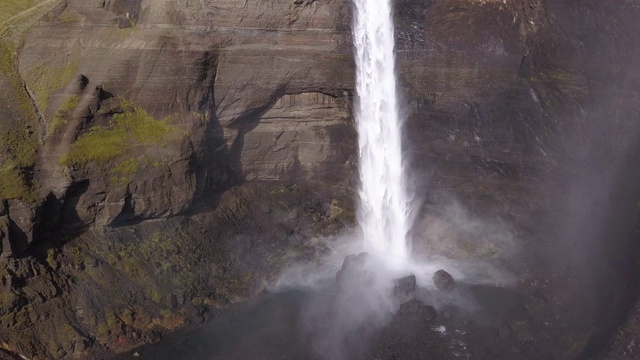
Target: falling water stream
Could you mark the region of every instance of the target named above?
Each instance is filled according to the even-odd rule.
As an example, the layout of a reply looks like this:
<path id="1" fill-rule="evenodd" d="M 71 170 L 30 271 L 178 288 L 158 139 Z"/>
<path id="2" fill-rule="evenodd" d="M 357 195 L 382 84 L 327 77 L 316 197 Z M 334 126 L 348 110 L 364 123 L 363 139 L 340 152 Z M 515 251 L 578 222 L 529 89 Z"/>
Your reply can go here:
<path id="1" fill-rule="evenodd" d="M 384 259 L 393 267 L 401 267 L 407 262 L 409 255 L 408 231 L 410 226 L 409 219 L 409 198 L 402 154 L 402 120 L 399 116 L 395 74 L 394 31 L 390 0 L 353 0 L 354 11 L 353 37 L 356 53 L 355 59 L 357 68 L 356 81 L 358 97 L 355 113 L 359 138 L 360 201 L 358 213 L 358 220 L 362 230 L 367 251 Z"/>

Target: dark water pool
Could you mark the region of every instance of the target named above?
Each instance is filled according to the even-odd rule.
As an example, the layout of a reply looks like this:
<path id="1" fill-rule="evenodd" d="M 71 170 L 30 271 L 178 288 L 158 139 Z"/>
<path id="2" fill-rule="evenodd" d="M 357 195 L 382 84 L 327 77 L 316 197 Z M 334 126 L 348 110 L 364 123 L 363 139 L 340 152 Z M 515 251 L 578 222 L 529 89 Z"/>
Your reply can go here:
<path id="1" fill-rule="evenodd" d="M 300 331 L 299 315 L 302 305 L 311 294 L 292 290 L 261 297 L 252 301 L 229 310 L 205 325 L 180 331 L 168 336 L 159 343 L 144 346 L 124 355 L 117 357 L 117 359 L 165 360 L 177 360 L 260 359 L 300 359 L 307 358 L 306 342 Z"/>
<path id="2" fill-rule="evenodd" d="M 116 358 L 122 360 L 126 359 L 157 360 L 220 360 L 333 359 L 338 357 L 349 359 L 390 358 L 398 359 L 413 358 L 402 355 L 408 346 L 401 343 L 410 338 L 413 346 L 422 341 L 428 343 L 426 347 L 413 349 L 415 354 L 449 352 L 452 344 L 461 344 L 460 331 L 453 331 L 455 319 L 438 319 L 422 329 L 423 324 L 397 324 L 381 331 L 386 339 L 380 339 L 372 332 L 368 332 L 365 346 L 356 350 L 358 337 L 365 338 L 365 329 L 359 329 L 343 335 L 357 340 L 348 346 L 347 352 L 353 350 L 349 355 L 335 353 L 330 347 L 318 352 L 317 333 L 322 331 L 324 321 L 331 316 L 328 304 L 335 300 L 335 287 L 315 291 L 291 290 L 265 295 L 246 303 L 233 307 L 204 325 L 183 330 L 167 336 L 160 343 L 143 346 Z M 491 324 L 493 318 L 500 317 L 502 312 L 519 304 L 518 296 L 503 288 L 481 287 L 468 287 L 462 296 L 473 300 L 478 307 L 472 316 L 476 323 Z M 386 338 L 393 339 L 395 333 L 403 334 L 400 340 L 389 344 Z M 446 337 L 442 332 L 445 322 L 449 331 Z M 394 346 L 402 346 L 402 351 L 392 351 Z M 462 316 L 460 325 L 470 319 Z M 439 355 L 439 359 L 450 358 Z"/>

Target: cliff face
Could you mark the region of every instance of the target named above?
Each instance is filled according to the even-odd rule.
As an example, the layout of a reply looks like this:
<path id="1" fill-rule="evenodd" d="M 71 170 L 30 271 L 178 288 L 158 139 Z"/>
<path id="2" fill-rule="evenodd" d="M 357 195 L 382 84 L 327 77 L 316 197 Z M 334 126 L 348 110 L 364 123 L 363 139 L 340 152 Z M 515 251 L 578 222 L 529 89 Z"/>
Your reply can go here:
<path id="1" fill-rule="evenodd" d="M 75 205 L 64 212 L 76 212 L 75 223 L 109 225 L 125 220 L 158 218 L 178 214 L 204 194 L 214 192 L 245 178 L 270 180 L 319 179 L 324 175 L 318 169 L 343 165 L 353 151 L 330 134 L 352 133 L 348 114 L 349 61 L 338 56 L 338 47 L 349 39 L 338 32 L 343 9 L 333 3 L 222 3 L 113 1 L 103 3 L 63 2 L 28 32 L 20 52 L 19 68 L 43 118 L 43 151 L 38 153 L 36 179 L 42 188 L 50 190 L 52 195 L 45 205 L 45 212 L 64 208 L 68 194 L 81 192 Z M 124 143 L 113 143 L 113 137 L 125 132 L 129 136 Z M 148 123 L 137 128 L 140 119 L 146 119 Z"/>
<path id="2" fill-rule="evenodd" d="M 570 340 L 533 346 L 549 347 L 549 351 L 535 350 L 524 358 L 572 358 L 593 356 L 607 346 L 608 334 L 622 322 L 638 293 L 637 261 L 638 257 L 637 221 L 638 175 L 631 165 L 637 157 L 640 114 L 638 104 L 639 40 L 631 34 L 637 32 L 638 2 L 608 3 L 587 0 L 570 3 L 559 1 L 406 1 L 396 3 L 399 73 L 409 110 L 409 139 L 419 179 L 429 179 L 428 205 L 442 203 L 441 191 L 452 194 L 481 217 L 500 218 L 517 227 L 515 232 L 520 248 L 514 268 L 524 264 L 529 269 L 520 275 L 523 294 L 545 293 L 548 299 L 527 301 L 528 313 L 541 315 L 564 334 L 543 330 L 536 336 L 563 337 Z M 636 357 L 633 347 L 633 320 L 617 344 L 619 352 L 606 354 L 603 358 Z M 467 235 L 473 240 L 461 243 L 474 255 L 482 253 L 482 232 Z M 429 226 L 439 225 L 426 219 L 418 227 L 418 232 L 429 232 Z M 447 251 L 447 245 L 435 245 L 436 251 Z M 546 280 L 535 280 L 540 274 Z"/>
<path id="3" fill-rule="evenodd" d="M 173 329 L 186 322 L 201 321 L 203 312 L 252 295 L 285 263 L 286 250 L 312 251 L 304 238 L 334 232 L 352 220 L 350 183 L 354 181 L 355 134 L 350 110 L 353 76 L 348 30 L 348 9 L 343 2 L 329 1 L 93 1 L 38 2 L 39 12 L 28 6 L 7 22 L 3 37 L 3 68 L 1 80 L 12 92 L 3 92 L 2 115 L 10 166 L 3 166 L 1 234 L 3 259 L 2 336 L 5 351 L 32 357 L 94 356 L 98 348 L 120 351 L 153 339 L 161 329 Z M 241 189 L 227 190 L 245 182 Z"/>
<path id="4" fill-rule="evenodd" d="M 0 22 L 0 100 L 2 147 L 0 175 L 0 273 L 4 290 L 0 303 L 0 337 L 4 351 L 33 358 L 96 357 L 97 351 L 121 351 L 157 338 L 161 332 L 204 320 L 208 311 L 256 294 L 290 260 L 290 249 L 303 256 L 320 251 L 309 239 L 320 234 L 329 235 L 353 223 L 353 192 L 356 182 L 356 136 L 351 112 L 354 82 L 349 5 L 346 0 L 273 0 L 269 1 L 193 0 L 45 0 L 5 9 L 14 16 Z M 576 252 L 575 258 L 595 259 L 591 249 L 632 252 L 637 241 L 626 233 L 617 235 L 611 248 L 601 245 L 608 226 L 580 230 L 583 222 L 614 224 L 606 218 L 609 201 L 594 213 L 577 211 L 576 199 L 607 198 L 625 172 L 625 159 L 633 154 L 638 129 L 640 73 L 637 33 L 640 4 L 634 0 L 615 5 L 586 0 L 570 4 L 558 1 L 399 0 L 395 3 L 399 78 L 407 112 L 406 130 L 418 190 L 427 194 L 427 205 L 437 205 L 452 194 L 477 214 L 509 223 L 522 239 L 523 254 L 499 260 L 523 275 L 523 291 L 540 291 L 527 283 L 534 277 L 550 278 L 534 266 L 557 250 Z M 596 295 L 567 317 L 586 320 L 568 331 L 575 338 L 601 340 L 594 327 L 599 299 Z M 612 273 L 615 294 L 622 294 L 631 260 L 625 259 L 617 269 L 613 255 L 598 258 Z M 550 318 L 581 295 L 569 295 L 529 306 L 542 308 Z M 582 278 L 575 287 L 598 291 L 604 283 Z M 575 356 L 586 346 L 562 343 L 569 351 L 561 356 Z M 431 226 L 426 208 L 415 233 Z M 562 295 L 564 275 L 556 287 L 546 292 Z M 630 184 L 627 199 L 639 198 Z M 632 206 L 621 217 L 634 217 Z M 631 219 L 621 226 L 632 229 Z"/>

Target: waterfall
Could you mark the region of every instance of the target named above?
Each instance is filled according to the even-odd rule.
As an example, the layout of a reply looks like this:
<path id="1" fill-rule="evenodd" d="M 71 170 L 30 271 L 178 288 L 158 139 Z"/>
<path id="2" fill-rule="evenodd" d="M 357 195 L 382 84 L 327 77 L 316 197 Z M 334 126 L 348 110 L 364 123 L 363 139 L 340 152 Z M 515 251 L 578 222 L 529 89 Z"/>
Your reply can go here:
<path id="1" fill-rule="evenodd" d="M 366 250 L 371 254 L 381 257 L 394 267 L 400 267 L 407 262 L 409 255 L 408 231 L 410 226 L 408 189 L 404 170 L 402 152 L 402 120 L 399 116 L 395 76 L 394 33 L 391 0 L 352 0 L 354 4 L 353 38 L 356 52 L 356 88 L 358 96 L 355 111 L 359 141 L 359 167 L 360 179 L 358 221 L 363 233 Z"/>

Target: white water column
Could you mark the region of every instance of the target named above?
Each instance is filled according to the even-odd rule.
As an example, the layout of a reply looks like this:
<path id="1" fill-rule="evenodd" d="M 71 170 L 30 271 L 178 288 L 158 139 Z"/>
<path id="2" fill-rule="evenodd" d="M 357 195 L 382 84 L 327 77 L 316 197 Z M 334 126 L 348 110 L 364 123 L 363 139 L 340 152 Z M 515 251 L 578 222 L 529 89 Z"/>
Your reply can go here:
<path id="1" fill-rule="evenodd" d="M 358 220 L 363 232 L 366 250 L 370 253 L 385 258 L 392 267 L 400 267 L 407 262 L 409 255 L 408 231 L 410 226 L 409 221 L 409 200 L 402 154 L 402 120 L 399 115 L 396 88 L 393 21 L 390 0 L 352 0 L 354 5 L 354 13 L 353 36 L 356 53 L 357 78 L 356 83 L 358 96 L 355 111 L 359 141 L 360 202 L 358 212 Z"/>

